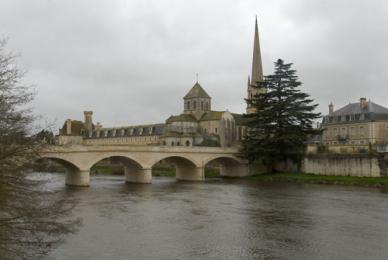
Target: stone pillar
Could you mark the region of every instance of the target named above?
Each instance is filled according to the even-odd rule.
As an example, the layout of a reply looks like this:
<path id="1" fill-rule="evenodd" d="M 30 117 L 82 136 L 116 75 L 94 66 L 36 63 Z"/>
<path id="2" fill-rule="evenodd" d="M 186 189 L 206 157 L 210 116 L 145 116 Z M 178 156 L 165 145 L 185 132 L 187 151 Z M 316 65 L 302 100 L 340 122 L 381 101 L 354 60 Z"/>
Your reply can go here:
<path id="1" fill-rule="evenodd" d="M 90 174 L 89 170 L 80 170 L 76 169 L 78 170 L 67 170 L 65 180 L 66 178 L 66 185 L 71 186 L 87 187 L 90 186 Z"/>
<path id="2" fill-rule="evenodd" d="M 203 181 L 205 178 L 204 171 L 204 167 L 192 167 L 176 166 L 176 178 L 177 180 L 194 181 Z"/>
<path id="3" fill-rule="evenodd" d="M 131 183 L 152 183 L 152 168 L 141 169 L 137 169 L 128 167 L 124 167 L 125 171 L 125 178 L 126 182 Z"/>
<path id="4" fill-rule="evenodd" d="M 229 177 L 241 177 L 248 176 L 250 175 L 249 166 L 245 164 L 240 164 L 242 165 L 221 165 L 220 170 L 220 176 Z"/>

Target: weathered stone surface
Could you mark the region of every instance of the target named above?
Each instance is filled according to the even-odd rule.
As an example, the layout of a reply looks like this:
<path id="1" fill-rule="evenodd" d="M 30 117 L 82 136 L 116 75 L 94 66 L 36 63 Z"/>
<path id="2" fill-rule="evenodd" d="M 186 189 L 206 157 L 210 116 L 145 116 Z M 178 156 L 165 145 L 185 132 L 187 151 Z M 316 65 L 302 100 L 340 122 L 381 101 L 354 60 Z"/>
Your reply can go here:
<path id="1" fill-rule="evenodd" d="M 344 156 L 324 156 L 308 157 L 304 159 L 302 170 L 303 172 L 308 173 L 324 175 L 353 176 L 366 177 L 378 177 L 382 176 L 383 169 L 380 168 L 378 157 L 371 157 L 367 155 L 356 155 L 348 156 L 342 155 Z"/>
<path id="2" fill-rule="evenodd" d="M 97 146 L 75 145 L 70 145 L 66 146 L 52 146 L 48 147 L 42 152 L 41 157 L 55 160 L 62 163 L 67 168 L 66 184 L 77 186 L 89 186 L 89 171 L 92 166 L 104 159 L 113 157 L 124 165 L 125 169 L 126 182 L 145 183 L 152 183 L 152 167 L 159 162 L 163 160 L 168 160 L 176 169 L 176 179 L 183 180 L 197 181 L 204 180 L 204 168 L 210 163 L 216 161 L 223 169 L 221 174 L 224 176 L 245 176 L 249 175 L 249 170 L 247 162 L 237 157 L 238 152 L 238 148 L 204 147 L 170 147 L 162 146 L 158 147 L 152 146 L 125 146 L 121 145 L 113 146 Z"/>

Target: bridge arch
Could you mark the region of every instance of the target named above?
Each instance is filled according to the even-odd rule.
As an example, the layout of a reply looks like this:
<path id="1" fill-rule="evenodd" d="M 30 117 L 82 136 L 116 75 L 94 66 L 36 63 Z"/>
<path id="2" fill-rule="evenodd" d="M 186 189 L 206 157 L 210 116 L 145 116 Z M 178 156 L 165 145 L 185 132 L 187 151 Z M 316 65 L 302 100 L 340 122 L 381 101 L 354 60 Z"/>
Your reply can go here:
<path id="1" fill-rule="evenodd" d="M 65 157 L 49 155 L 50 156 L 41 156 L 38 160 L 48 159 L 60 164 L 64 167 L 66 171 L 65 174 L 65 181 L 66 185 L 75 186 L 89 186 L 90 177 L 89 172 L 89 170 L 83 170 L 78 163 Z"/>
<path id="2" fill-rule="evenodd" d="M 40 162 L 45 160 L 49 160 L 61 165 L 62 166 L 67 170 L 73 171 L 80 170 L 80 168 L 72 162 L 71 162 L 68 160 L 62 158 L 50 156 L 45 156 L 47 157 L 41 157 L 37 159 L 37 162 Z"/>
<path id="3" fill-rule="evenodd" d="M 118 164 L 122 165 L 124 169 L 125 181 L 131 183 L 152 183 L 152 178 L 151 169 L 146 168 L 137 160 L 131 157 L 126 154 L 105 154 L 98 157 L 91 162 L 94 163 L 90 166 L 90 170 L 94 165 L 104 160 L 109 159 L 111 163 Z"/>
<path id="4" fill-rule="evenodd" d="M 171 165 L 175 168 L 176 174 L 176 179 L 179 180 L 185 180 L 196 181 L 203 180 L 204 178 L 204 171 L 203 167 L 198 166 L 196 162 L 185 156 L 177 155 L 168 155 L 170 156 L 165 156 L 160 158 L 156 161 L 153 162 L 152 167 L 153 167 L 158 163 L 162 161 L 164 161 Z"/>
<path id="5" fill-rule="evenodd" d="M 227 177 L 240 177 L 249 175 L 249 168 L 247 162 L 237 157 L 230 155 L 223 155 L 219 156 L 215 156 L 207 159 L 204 163 L 204 167 L 214 167 L 218 168 L 220 172 L 220 176 Z"/>

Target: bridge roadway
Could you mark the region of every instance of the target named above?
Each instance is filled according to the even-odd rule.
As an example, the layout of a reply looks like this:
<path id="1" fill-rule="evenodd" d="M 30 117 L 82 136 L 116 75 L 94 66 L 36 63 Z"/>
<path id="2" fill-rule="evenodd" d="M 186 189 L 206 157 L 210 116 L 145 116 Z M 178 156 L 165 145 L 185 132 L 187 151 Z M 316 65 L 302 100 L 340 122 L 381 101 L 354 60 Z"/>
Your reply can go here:
<path id="1" fill-rule="evenodd" d="M 176 146 L 172 147 L 162 146 L 138 146 L 116 145 L 74 145 L 56 146 L 52 145 L 45 148 L 40 155 L 41 157 L 53 160 L 62 164 L 66 169 L 66 185 L 77 186 L 90 186 L 90 170 L 96 163 L 108 158 L 123 165 L 125 170 L 125 181 L 133 183 L 152 183 L 152 167 L 163 159 L 173 165 L 176 169 L 176 180 L 200 181 L 205 179 L 204 170 L 210 163 L 220 166 L 220 176 L 240 177 L 249 175 L 249 168 L 247 162 L 237 157 L 238 152 L 238 148 L 202 147 L 190 147 Z"/>

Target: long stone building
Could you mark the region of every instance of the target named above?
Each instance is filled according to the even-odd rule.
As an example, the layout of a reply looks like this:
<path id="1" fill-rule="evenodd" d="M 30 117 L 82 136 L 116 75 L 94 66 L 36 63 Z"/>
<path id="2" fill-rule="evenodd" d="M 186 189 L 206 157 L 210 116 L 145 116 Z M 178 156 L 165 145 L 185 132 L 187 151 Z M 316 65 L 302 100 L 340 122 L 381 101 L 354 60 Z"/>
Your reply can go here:
<path id="1" fill-rule="evenodd" d="M 168 117 L 164 123 L 145 125 L 132 125 L 117 127 L 104 127 L 98 123 L 94 123 L 92 117 L 93 111 L 84 111 L 84 121 L 67 119 L 60 130 L 56 140 L 59 145 L 74 144 L 97 145 L 144 145 L 167 146 L 202 146 L 229 147 L 238 145 L 245 135 L 246 129 L 244 125 L 244 118 L 242 114 L 234 113 L 225 110 L 221 111 L 212 110 L 212 98 L 197 81 L 183 98 L 182 107 L 183 109 L 181 113 Z M 257 21 L 256 18 L 255 25 L 253 51 L 252 72 L 249 78 L 248 76 L 247 98 L 266 90 L 254 87 L 263 79 L 263 73 Z M 246 112 L 250 113 L 254 112 L 253 107 L 247 106 Z"/>

